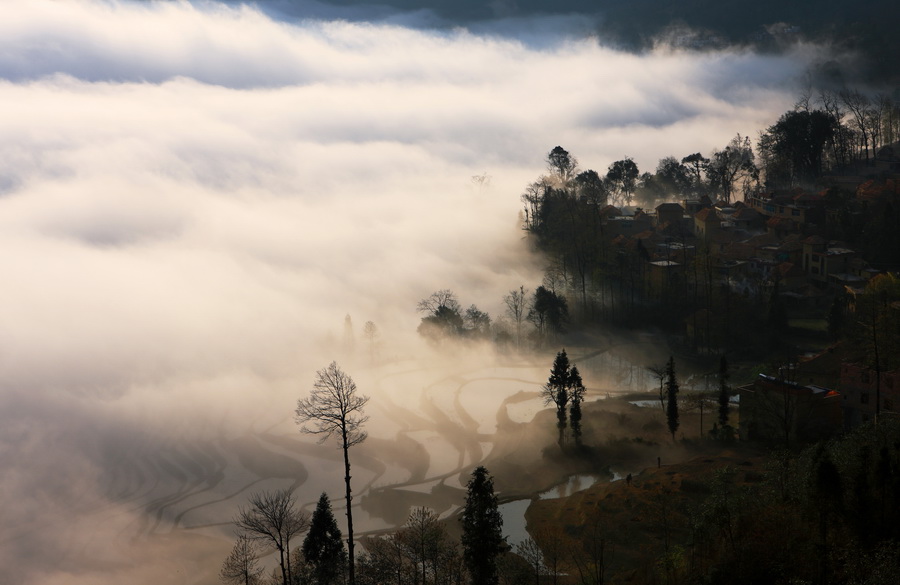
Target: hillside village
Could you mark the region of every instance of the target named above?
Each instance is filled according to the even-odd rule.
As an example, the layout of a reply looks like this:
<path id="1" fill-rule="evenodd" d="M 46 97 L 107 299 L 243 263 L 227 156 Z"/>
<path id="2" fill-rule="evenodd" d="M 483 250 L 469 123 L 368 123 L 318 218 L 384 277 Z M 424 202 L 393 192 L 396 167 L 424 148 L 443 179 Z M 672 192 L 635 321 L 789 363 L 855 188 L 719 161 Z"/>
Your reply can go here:
<path id="1" fill-rule="evenodd" d="M 649 298 L 665 298 L 673 289 L 691 281 L 698 262 L 698 252 L 708 255 L 702 259 L 710 269 L 708 288 L 729 290 L 746 298 L 773 298 L 782 304 L 785 319 L 826 319 L 836 305 L 852 313 L 871 280 L 890 271 L 866 261 L 863 253 L 842 240 L 830 239 L 844 214 L 865 218 L 880 215 L 900 200 L 900 142 L 880 149 L 862 174 L 824 177 L 832 186 L 815 193 L 799 188 L 783 191 L 757 192 L 734 204 L 703 197 L 661 203 L 651 210 L 605 205 L 600 211 L 605 238 L 621 254 L 635 254 L 645 259 L 642 284 Z M 740 388 L 740 436 L 745 439 L 774 439 L 789 436 L 802 440 L 820 439 L 873 420 L 876 415 L 895 415 L 900 401 L 900 369 L 875 372 L 876 365 L 863 363 L 836 343 L 820 353 L 800 357 Z M 698 340 L 693 347 L 725 345 L 704 327 L 710 310 L 704 307 L 684 321 L 684 337 Z M 788 422 L 783 419 L 785 395 L 797 402 Z M 900 305 L 895 299 L 890 307 L 896 324 Z M 834 194 L 840 189 L 853 195 L 842 201 Z M 722 316 L 713 314 L 711 319 L 718 323 Z"/>
<path id="2" fill-rule="evenodd" d="M 549 260 L 544 285 L 565 292 L 578 327 L 587 322 L 614 323 L 626 328 L 657 327 L 683 362 L 727 356 L 729 363 L 758 364 L 741 372 L 732 388 L 738 403 L 735 434 L 712 431 L 701 442 L 684 437 L 672 444 L 688 450 L 676 464 L 650 466 L 631 481 L 593 487 L 560 502 L 535 502 L 529 509 L 529 530 L 541 544 L 545 560 L 566 557 L 551 541 L 569 538 L 597 552 L 610 582 L 673 583 L 700 582 L 745 583 L 830 582 L 893 583 L 900 573 L 890 523 L 897 514 L 890 486 L 897 486 L 895 434 L 900 426 L 900 262 L 900 142 L 879 147 L 868 160 L 833 167 L 800 186 L 773 188 L 758 181 L 746 181 L 743 198 L 713 197 L 709 192 L 644 206 L 612 205 L 586 182 L 556 174 L 563 189 L 545 186 L 537 206 L 532 193 L 526 193 L 525 228 Z M 655 178 L 647 173 L 640 180 L 646 184 Z"/>
<path id="3" fill-rule="evenodd" d="M 875 144 L 828 112 L 796 110 L 785 115 L 760 138 L 762 165 L 758 167 L 749 139 L 737 135 L 722 151 L 661 159 L 655 173 L 641 173 L 631 158 L 612 163 L 606 175 L 578 168 L 577 160 L 559 145 L 547 154 L 548 173 L 525 188 L 522 228 L 545 268 L 543 282 L 531 292 L 521 285 L 504 297 L 505 315 L 494 320 L 474 304 L 465 309 L 451 289 L 439 290 L 418 302 L 419 334 L 436 348 L 450 352 L 491 342 L 503 357 L 542 356 L 572 342 L 580 348 L 577 367 L 562 348 L 539 392 L 520 391 L 508 401 L 539 399 L 546 407 L 524 422 L 513 421 L 501 407 L 490 453 L 481 456 L 482 433 L 472 437 L 482 462 L 466 485 L 464 511 L 444 516 L 462 496 L 460 489 L 435 486 L 427 498 L 371 489 L 362 504 L 388 510 L 399 529 L 369 534 L 343 556 L 339 533 L 332 530 L 334 557 L 315 558 L 310 530 L 298 559 L 280 555 L 281 583 L 306 582 L 305 573 L 347 562 L 349 582 L 448 583 L 638 583 L 847 583 L 894 584 L 900 571 L 898 560 L 900 467 L 900 277 L 900 143 Z M 605 353 L 595 342 L 614 328 L 622 340 L 646 335 L 669 354 L 665 368 L 629 360 L 628 368 L 652 372 L 660 389 L 623 385 L 601 397 L 596 386 L 589 402 L 580 358 Z M 525 502 L 526 536 L 512 547 L 504 538 L 493 478 L 506 503 Z M 539 495 L 553 484 L 583 475 L 605 479 L 550 502 Z M 718 363 L 715 398 L 686 379 L 712 367 Z M 318 390 L 344 378 L 334 362 L 319 373 Z M 233 583 L 239 582 L 253 559 L 240 553 L 238 540 Z M 900 110 L 890 106 L 884 134 L 900 135 Z M 344 443 L 348 531 L 351 526 L 349 445 Z M 803 138 L 823 123 L 827 131 L 813 148 Z M 367 340 L 375 357 L 375 325 L 367 322 Z M 335 524 L 323 493 L 320 516 Z M 339 582 L 341 575 L 321 575 L 312 582 Z M 334 386 L 356 391 L 350 378 Z M 315 412 L 305 398 L 297 412 Z M 475 509 L 490 512 L 473 524 Z M 440 506 L 411 508 L 412 500 Z"/>

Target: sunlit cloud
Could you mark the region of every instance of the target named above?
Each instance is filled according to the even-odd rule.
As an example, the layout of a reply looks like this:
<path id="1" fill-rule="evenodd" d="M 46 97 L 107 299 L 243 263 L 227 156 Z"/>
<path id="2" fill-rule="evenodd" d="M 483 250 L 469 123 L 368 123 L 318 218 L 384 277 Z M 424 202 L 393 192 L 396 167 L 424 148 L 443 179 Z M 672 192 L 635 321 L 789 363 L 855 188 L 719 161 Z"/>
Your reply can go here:
<path id="1" fill-rule="evenodd" d="M 812 59 L 812 49 L 780 56 L 727 51 L 690 54 L 661 48 L 641 56 L 619 52 L 582 33 L 562 36 L 567 20 L 554 20 L 552 37 L 504 23 L 496 28 L 430 30 L 383 23 L 274 18 L 255 6 L 217 3 L 30 0 L 4 6 L 0 20 L 0 261 L 5 279 L 0 291 L 0 490 L 5 508 L 0 559 L 20 583 L 157 583 L 189 566 L 214 583 L 223 540 L 173 530 L 173 549 L 154 542 L 110 556 L 103 546 L 110 540 L 172 530 L 172 507 L 148 511 L 162 489 L 139 484 L 165 461 L 224 461 L 223 481 L 210 486 L 186 473 L 180 507 L 198 507 L 190 521 L 228 524 L 237 502 L 228 498 L 252 480 L 228 445 L 245 434 L 289 427 L 292 405 L 320 368 L 340 355 L 345 314 L 351 316 L 358 342 L 363 322 L 373 320 L 382 332 L 384 357 L 408 359 L 430 355 L 416 340 L 416 301 L 443 287 L 499 317 L 508 290 L 539 284 L 541 261 L 529 255 L 518 220 L 522 188 L 544 171 L 544 155 L 558 143 L 600 173 L 615 160 L 631 155 L 647 171 L 660 159 L 724 146 L 736 132 L 752 136 L 793 103 L 795 85 Z M 425 375 L 401 378 L 385 397 L 423 391 Z M 378 388 L 378 374 L 360 372 L 360 377 Z M 124 568 L 117 555 L 133 555 L 133 566 Z M 419 400 L 391 402 L 415 410 Z"/>

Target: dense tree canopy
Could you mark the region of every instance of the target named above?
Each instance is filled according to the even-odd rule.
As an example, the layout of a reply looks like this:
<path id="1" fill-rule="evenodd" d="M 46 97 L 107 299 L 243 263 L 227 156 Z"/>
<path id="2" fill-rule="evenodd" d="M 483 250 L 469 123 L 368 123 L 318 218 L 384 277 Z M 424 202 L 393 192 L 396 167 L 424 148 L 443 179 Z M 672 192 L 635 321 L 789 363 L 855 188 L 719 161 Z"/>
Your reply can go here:
<path id="1" fill-rule="evenodd" d="M 724 149 L 715 151 L 707 164 L 706 172 L 708 181 L 712 190 L 726 202 L 731 202 L 735 188 L 739 182 L 744 188 L 744 193 L 748 192 L 755 186 L 759 179 L 758 170 L 755 164 L 755 157 L 749 137 L 743 137 L 738 133 Z"/>
<path id="2" fill-rule="evenodd" d="M 560 146 L 555 146 L 547 156 L 548 168 L 553 176 L 558 180 L 560 184 L 565 185 L 574 177 L 577 170 L 578 162 L 569 152 Z"/>
<path id="3" fill-rule="evenodd" d="M 559 333 L 563 331 L 568 320 L 568 306 L 565 298 L 540 285 L 535 291 L 528 318 L 536 327 L 539 335 L 542 339 L 553 333 Z"/>
<path id="4" fill-rule="evenodd" d="M 640 174 L 637 164 L 630 158 L 626 158 L 621 160 L 613 162 L 609 167 L 606 177 L 606 183 L 610 192 L 615 194 L 618 202 L 626 205 L 630 204 L 637 184 L 637 180 Z"/>
<path id="5" fill-rule="evenodd" d="M 829 145 L 834 141 L 838 123 L 834 116 L 822 110 L 802 111 L 788 111 L 760 137 L 760 147 L 767 183 L 774 187 L 792 187 L 798 185 L 811 185 L 822 172 Z"/>

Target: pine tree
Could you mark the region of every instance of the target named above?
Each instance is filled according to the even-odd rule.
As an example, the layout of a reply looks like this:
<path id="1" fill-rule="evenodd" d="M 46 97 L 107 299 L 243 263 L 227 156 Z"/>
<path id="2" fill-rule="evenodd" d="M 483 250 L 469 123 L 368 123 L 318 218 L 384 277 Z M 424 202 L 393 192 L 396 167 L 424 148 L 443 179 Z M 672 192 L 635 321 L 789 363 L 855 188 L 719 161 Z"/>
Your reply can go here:
<path id="1" fill-rule="evenodd" d="M 467 486 L 467 494 L 465 506 L 461 517 L 463 557 L 472 585 L 498 585 L 497 558 L 508 549 L 502 533 L 502 517 L 499 510 L 498 501 L 493 488 L 493 479 L 484 466 L 479 466 L 473 472 Z"/>
<path id="2" fill-rule="evenodd" d="M 570 373 L 569 362 L 565 348 L 557 354 L 547 383 L 542 390 L 542 394 L 545 404 L 554 403 L 557 411 L 558 444 L 562 447 L 564 443 L 565 431 L 568 425 L 567 416 L 567 406 L 569 402 Z"/>
<path id="3" fill-rule="evenodd" d="M 569 378 L 570 398 L 570 405 L 569 418 L 575 443 L 577 447 L 582 447 L 582 427 L 581 425 L 582 413 L 580 405 L 583 401 L 584 394 L 586 390 L 577 367 L 573 366 L 570 371 Z"/>
<path id="4" fill-rule="evenodd" d="M 334 517 L 328 496 L 323 491 L 312 516 L 310 528 L 303 542 L 301 550 L 306 561 L 311 566 L 316 585 L 328 585 L 339 581 L 347 560 L 341 532 Z"/>
<path id="5" fill-rule="evenodd" d="M 672 436 L 674 442 L 676 432 L 679 427 L 679 416 L 677 400 L 677 394 L 679 390 L 679 385 L 676 377 L 674 365 L 674 358 L 670 356 L 666 370 L 666 391 L 667 399 L 666 412 L 668 428 Z"/>

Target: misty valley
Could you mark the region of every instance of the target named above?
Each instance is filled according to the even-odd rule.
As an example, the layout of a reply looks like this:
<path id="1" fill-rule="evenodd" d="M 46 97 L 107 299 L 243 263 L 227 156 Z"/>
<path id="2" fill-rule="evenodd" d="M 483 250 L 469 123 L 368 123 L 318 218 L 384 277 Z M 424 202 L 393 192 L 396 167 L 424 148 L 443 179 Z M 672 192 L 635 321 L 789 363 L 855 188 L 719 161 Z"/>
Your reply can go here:
<path id="1" fill-rule="evenodd" d="M 456 3 L 257 0 L 29 0 L 0 8 L 0 351 L 1 581 L 23 585 L 189 584 L 206 585 L 719 585 L 895 585 L 900 575 L 900 94 L 893 60 L 895 7 L 879 1 L 865 10 L 844 2 L 702 6 L 698 3 Z"/>
<path id="2" fill-rule="evenodd" d="M 528 451 L 538 458 L 546 445 L 525 445 L 523 431 L 545 407 L 540 391 L 545 370 L 529 360 L 514 357 L 491 364 L 481 356 L 459 355 L 448 363 L 443 360 L 401 361 L 362 368 L 372 383 L 365 393 L 377 396 L 370 408 L 370 435 L 354 454 L 354 500 L 359 509 L 355 518 L 362 535 L 402 527 L 413 507 L 425 506 L 447 518 L 460 508 L 467 476 L 475 466 L 510 456 L 510 449 Z M 145 506 L 152 520 L 145 519 L 122 530 L 133 530 L 136 535 L 161 534 L 184 531 L 219 533 L 219 528 L 229 523 L 240 494 L 277 484 L 311 496 L 300 505 L 310 508 L 321 491 L 340 494 L 342 477 L 331 469 L 340 461 L 340 452 L 329 445 L 321 447 L 301 436 L 288 411 L 280 421 L 274 415 L 245 421 L 244 432 L 232 438 L 211 439 L 194 437 L 191 429 L 183 429 L 152 450 L 123 441 L 105 445 L 111 464 L 104 481 L 109 497 Z M 655 383 L 647 372 L 610 348 L 600 355 L 596 350 L 580 364 L 597 380 L 616 374 L 605 386 L 591 389 L 587 398 L 592 401 L 630 392 L 642 392 Z M 518 476 L 505 481 L 518 486 L 502 496 L 528 496 L 567 480 L 564 467 L 545 477 Z M 645 340 L 642 349 L 648 356 L 661 354 L 661 347 Z"/>

